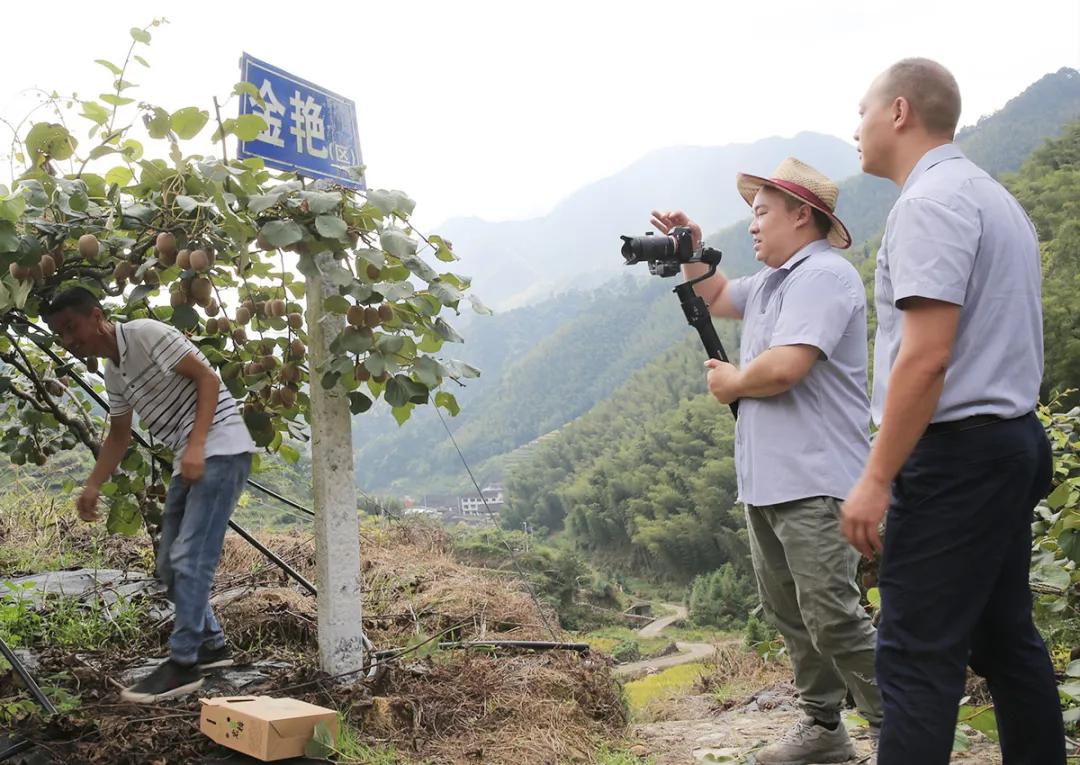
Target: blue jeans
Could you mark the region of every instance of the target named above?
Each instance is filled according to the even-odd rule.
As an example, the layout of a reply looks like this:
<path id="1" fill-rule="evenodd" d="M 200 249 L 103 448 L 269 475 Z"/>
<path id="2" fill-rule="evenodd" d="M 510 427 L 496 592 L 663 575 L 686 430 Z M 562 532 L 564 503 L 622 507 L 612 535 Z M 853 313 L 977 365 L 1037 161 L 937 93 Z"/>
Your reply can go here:
<path id="1" fill-rule="evenodd" d="M 950 759 L 959 702 L 964 692 L 966 665 L 986 679 L 993 698 L 1004 765 L 1065 765 L 1065 739 L 1056 683 L 1047 650 L 1032 621 L 1032 598 L 1028 583 L 1032 536 L 1032 508 L 1050 487 L 1052 459 L 1048 439 L 1034 414 L 969 430 L 923 436 L 894 483 L 894 500 L 887 517 L 884 555 L 879 582 L 882 599 L 882 617 L 878 632 L 877 673 L 885 710 L 878 755 L 880 765 L 946 765 Z"/>
<path id="2" fill-rule="evenodd" d="M 214 575 L 218 564 L 229 519 L 243 490 L 251 470 L 252 456 L 249 452 L 233 455 L 211 456 L 206 459 L 204 476 L 198 481 L 189 485 L 177 474 L 172 477 L 167 493 L 157 560 L 157 571 L 175 608 L 174 628 L 170 640 L 171 659 L 187 666 L 195 663 L 200 645 L 217 648 L 225 643 L 224 633 L 209 604 L 209 598 Z"/>

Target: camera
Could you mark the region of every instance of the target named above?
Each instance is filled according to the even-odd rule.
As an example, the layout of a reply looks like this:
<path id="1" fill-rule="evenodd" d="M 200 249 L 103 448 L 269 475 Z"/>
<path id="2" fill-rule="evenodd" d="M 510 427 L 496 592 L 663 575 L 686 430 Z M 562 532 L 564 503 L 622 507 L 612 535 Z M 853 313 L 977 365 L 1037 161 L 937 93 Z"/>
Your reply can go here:
<path id="1" fill-rule="evenodd" d="M 648 263 L 650 274 L 662 277 L 670 277 L 679 273 L 681 265 L 689 263 L 703 263 L 714 266 L 720 262 L 721 252 L 704 246 L 698 251 L 694 251 L 691 228 L 684 226 L 672 228 L 668 235 L 656 236 L 651 232 L 639 237 L 621 236 L 623 243 L 621 250 L 626 265 L 632 265 L 644 261 Z"/>
<path id="2" fill-rule="evenodd" d="M 639 237 L 622 236 L 623 244 L 621 252 L 627 266 L 644 261 L 648 262 L 650 273 L 663 277 L 673 276 L 678 272 L 681 264 L 695 261 L 691 228 L 684 226 L 680 226 L 672 229 L 668 235 L 656 236 L 651 232 Z"/>

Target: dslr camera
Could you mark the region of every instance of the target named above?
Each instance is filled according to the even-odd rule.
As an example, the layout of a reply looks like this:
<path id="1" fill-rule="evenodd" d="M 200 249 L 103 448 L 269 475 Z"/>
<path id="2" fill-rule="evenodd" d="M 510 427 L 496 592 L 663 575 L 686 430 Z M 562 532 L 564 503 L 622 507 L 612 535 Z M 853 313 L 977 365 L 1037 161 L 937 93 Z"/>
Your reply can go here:
<path id="1" fill-rule="evenodd" d="M 721 255 L 719 251 L 704 246 L 698 251 L 694 251 L 691 228 L 684 226 L 674 227 L 667 235 L 656 236 L 651 232 L 639 237 L 621 236 L 623 243 L 621 250 L 626 265 L 632 265 L 643 261 L 647 263 L 651 274 L 662 277 L 670 277 L 679 273 L 681 265 L 691 263 L 704 263 L 715 266 L 719 263 Z"/>

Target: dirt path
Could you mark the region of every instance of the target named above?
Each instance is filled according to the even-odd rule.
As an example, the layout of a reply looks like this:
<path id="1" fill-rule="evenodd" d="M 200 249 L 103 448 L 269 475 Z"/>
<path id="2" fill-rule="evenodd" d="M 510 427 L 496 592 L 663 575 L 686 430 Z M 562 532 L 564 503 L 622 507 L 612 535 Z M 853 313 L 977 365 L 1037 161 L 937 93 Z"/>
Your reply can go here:
<path id="1" fill-rule="evenodd" d="M 763 746 L 778 739 L 802 714 L 796 707 L 793 689 L 787 687 L 761 691 L 746 703 L 727 711 L 718 711 L 709 696 L 699 696 L 682 699 L 674 712 L 679 719 L 639 724 L 633 727 L 632 738 L 641 748 L 638 752 L 644 757 L 652 757 L 655 765 L 692 765 L 723 762 L 739 765 L 751 762 L 751 755 Z M 953 752 L 951 763 L 958 765 L 1000 765 L 1001 761 L 997 745 L 978 734 L 967 752 Z M 852 727 L 849 731 L 859 757 L 848 764 L 865 763 L 872 749 L 865 728 Z"/>
<path id="2" fill-rule="evenodd" d="M 750 763 L 753 752 L 778 738 L 803 715 L 797 706 L 794 689 L 786 683 L 776 687 L 763 689 L 731 709 L 722 712 L 709 695 L 680 698 L 668 711 L 673 719 L 637 724 L 632 733 L 638 754 L 654 758 L 655 765 L 691 765 L 722 762 Z M 677 642 L 678 654 L 626 664 L 615 668 L 616 674 L 626 680 L 660 669 L 706 658 L 714 654 L 717 648 L 710 644 Z M 980 735 L 973 733 L 970 750 L 954 753 L 950 763 L 969 765 L 1000 765 L 1001 761 L 997 745 Z M 668 626 L 687 617 L 687 610 L 679 604 L 661 604 L 673 613 L 656 620 L 636 632 L 645 639 L 659 637 Z M 871 750 L 866 729 L 852 726 L 850 732 L 859 757 L 850 764 L 866 762 Z"/>
<path id="3" fill-rule="evenodd" d="M 647 659 L 622 665 L 615 668 L 616 675 L 624 679 L 630 679 L 657 670 L 701 660 L 713 655 L 716 649 L 714 645 L 705 643 L 675 642 L 679 653 L 652 659 Z M 637 631 L 638 636 L 644 638 L 655 638 L 660 636 L 664 629 L 688 616 L 687 609 L 681 605 L 671 604 L 659 604 L 664 607 L 672 610 L 672 614 L 655 620 Z"/>

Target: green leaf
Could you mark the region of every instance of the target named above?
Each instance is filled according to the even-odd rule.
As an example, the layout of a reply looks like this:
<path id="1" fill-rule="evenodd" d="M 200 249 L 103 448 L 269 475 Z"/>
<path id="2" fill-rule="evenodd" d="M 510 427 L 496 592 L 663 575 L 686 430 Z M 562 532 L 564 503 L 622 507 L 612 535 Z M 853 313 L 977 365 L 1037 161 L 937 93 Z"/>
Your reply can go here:
<path id="1" fill-rule="evenodd" d="M 1035 581 L 1060 589 L 1064 591 L 1069 587 L 1071 580 L 1069 572 L 1059 565 L 1044 563 L 1033 568 L 1031 578 Z"/>
<path id="2" fill-rule="evenodd" d="M 150 64 L 142 57 L 138 55 L 134 55 L 133 58 L 145 68 L 150 68 Z"/>
<path id="3" fill-rule="evenodd" d="M 302 240 L 304 235 L 303 230 L 294 220 L 278 220 L 266 223 L 260 231 L 264 239 L 274 248 L 281 248 L 293 244 Z"/>
<path id="4" fill-rule="evenodd" d="M 867 590 L 867 599 L 871 607 L 876 610 L 880 610 L 881 604 L 881 596 L 879 588 L 874 587 Z"/>
<path id="5" fill-rule="evenodd" d="M 137 161 L 143 156 L 144 150 L 141 143 L 133 139 L 127 139 L 122 142 L 120 146 L 122 152 L 126 158 L 132 161 Z"/>
<path id="6" fill-rule="evenodd" d="M 114 184 L 122 188 L 128 185 L 134 178 L 132 171 L 127 166 L 118 166 L 111 169 L 106 173 L 105 178 L 106 183 L 112 185 Z"/>
<path id="7" fill-rule="evenodd" d="M 467 363 L 454 359 L 449 359 L 441 363 L 445 369 L 448 375 L 454 378 L 475 378 L 479 377 L 481 373 L 479 369 Z"/>
<path id="8" fill-rule="evenodd" d="M 174 309 L 171 320 L 174 326 L 183 331 L 194 330 L 198 325 L 199 320 L 196 312 L 191 306 L 181 305 Z"/>
<path id="9" fill-rule="evenodd" d="M 301 200 L 307 202 L 309 212 L 316 215 L 320 215 L 331 212 L 339 207 L 342 201 L 340 193 L 332 192 L 304 191 L 300 195 Z"/>
<path id="10" fill-rule="evenodd" d="M 417 243 L 410 237 L 399 229 L 393 228 L 387 228 L 380 235 L 380 246 L 388 253 L 400 259 L 404 259 L 414 254 L 417 250 Z"/>
<path id="11" fill-rule="evenodd" d="M 321 237 L 346 241 L 347 225 L 343 219 L 337 216 L 324 214 L 316 217 L 315 224 L 316 229 Z"/>
<path id="12" fill-rule="evenodd" d="M 463 296 L 462 292 L 441 279 L 437 279 L 430 282 L 428 286 L 428 291 L 444 305 L 448 306 L 455 307 Z"/>
<path id="13" fill-rule="evenodd" d="M 998 741 L 998 731 L 996 718 L 992 704 L 984 708 L 961 705 L 958 717 L 967 725 L 984 734 L 993 741 Z"/>
<path id="14" fill-rule="evenodd" d="M 240 96 L 247 95 L 251 97 L 259 106 L 265 106 L 265 103 L 260 94 L 258 87 L 249 82 L 242 81 L 235 84 L 231 94 Z"/>
<path id="15" fill-rule="evenodd" d="M 94 62 L 106 68 L 115 76 L 119 76 L 122 74 L 122 70 L 114 64 L 106 60 L 102 59 L 98 59 Z"/>
<path id="16" fill-rule="evenodd" d="M 107 531 L 128 536 L 138 534 L 141 528 L 141 516 L 137 505 L 125 496 L 117 498 L 111 502 L 106 525 Z"/>
<path id="17" fill-rule="evenodd" d="M 440 317 L 434 321 L 434 329 L 445 341 L 460 343 L 464 342 L 464 338 L 448 323 Z"/>
<path id="18" fill-rule="evenodd" d="M 443 339 L 435 334 L 427 333 L 423 337 L 417 346 L 418 350 L 427 353 L 434 353 L 439 351 L 442 347 L 444 343 Z"/>
<path id="19" fill-rule="evenodd" d="M 169 133 L 171 129 L 171 118 L 167 112 L 159 107 L 154 107 L 152 113 L 144 115 L 144 123 L 148 130 L 150 136 L 155 139 L 161 139 L 166 137 Z"/>
<path id="20" fill-rule="evenodd" d="M 119 107 L 133 103 L 135 99 L 124 97 L 109 93 L 99 95 L 100 100 L 111 105 Z"/>
<path id="21" fill-rule="evenodd" d="M 415 207 L 415 202 L 402 191 L 376 190 L 366 191 L 367 201 L 385 215 L 396 213 L 406 216 L 411 214 Z"/>
<path id="22" fill-rule="evenodd" d="M 52 123 L 37 123 L 31 129 L 26 137 L 25 144 L 33 157 L 35 165 L 39 166 L 46 159 L 67 160 L 73 155 L 78 142 L 63 125 Z"/>
<path id="23" fill-rule="evenodd" d="M 81 115 L 100 125 L 104 125 L 109 120 L 110 112 L 99 104 L 93 101 L 83 101 L 82 106 L 83 110 Z"/>
<path id="24" fill-rule="evenodd" d="M 252 214 L 257 215 L 279 203 L 282 193 L 269 193 L 267 194 L 259 194 L 250 196 L 247 201 L 247 205 L 248 209 Z"/>
<path id="25" fill-rule="evenodd" d="M 348 394 L 350 405 L 350 412 L 355 415 L 360 414 L 370 409 L 373 403 L 369 397 L 358 391 L 353 391 Z"/>
<path id="26" fill-rule="evenodd" d="M 337 314 L 345 314 L 352 305 L 344 296 L 338 295 L 331 295 L 324 300 L 324 308 L 328 311 Z"/>
<path id="27" fill-rule="evenodd" d="M 438 387 L 442 380 L 443 369 L 437 360 L 427 356 L 423 356 L 416 359 L 413 365 L 413 369 L 419 381 L 430 388 Z"/>
<path id="28" fill-rule="evenodd" d="M 178 110 L 171 115 L 170 122 L 172 130 L 182 139 L 190 139 L 197 135 L 205 125 L 209 118 L 208 112 L 194 107 L 185 107 Z"/>
<path id="29" fill-rule="evenodd" d="M 150 34 L 144 30 L 133 26 L 130 30 L 130 35 L 134 40 L 145 44 L 149 44 L 151 40 Z"/>
<path id="30" fill-rule="evenodd" d="M 340 373 L 331 371 L 325 374 L 322 378 L 321 383 L 323 388 L 328 390 L 334 388 L 340 378 Z"/>
<path id="31" fill-rule="evenodd" d="M 373 346 L 373 340 L 369 335 L 358 332 L 346 332 L 341 335 L 341 349 L 345 352 L 357 355 L 368 351 Z"/>
<path id="32" fill-rule="evenodd" d="M 0 200 L 0 220 L 16 224 L 26 208 L 26 203 L 25 198 L 21 195 L 16 195 L 6 199 Z"/>
<path id="33" fill-rule="evenodd" d="M 321 721 L 314 726 L 313 737 L 304 745 L 304 755 L 309 758 L 328 759 L 337 753 L 335 747 L 335 740 L 325 721 Z"/>
<path id="34" fill-rule="evenodd" d="M 414 407 L 414 405 L 410 403 L 400 407 L 393 407 L 391 411 L 392 415 L 399 426 L 403 425 L 410 417 Z"/>
<path id="35" fill-rule="evenodd" d="M 295 464 L 298 462 L 300 455 L 296 449 L 284 443 L 279 447 L 278 452 L 285 460 L 288 464 Z"/>
<path id="36" fill-rule="evenodd" d="M 457 416 L 460 411 L 460 407 L 454 395 L 448 392 L 440 391 L 436 393 L 434 401 L 436 406 L 444 408 L 453 416 Z"/>
<path id="37" fill-rule="evenodd" d="M 252 141 L 256 139 L 258 135 L 268 129 L 268 125 L 266 121 L 262 116 L 253 114 L 245 114 L 236 118 L 234 130 L 235 134 L 243 141 Z"/>
<path id="38" fill-rule="evenodd" d="M 421 404 L 426 402 L 428 397 L 428 389 L 422 385 L 401 374 L 396 374 L 388 380 L 384 397 L 388 403 L 395 407 L 403 406 L 408 403 Z"/>
<path id="39" fill-rule="evenodd" d="M 474 311 L 475 312 L 480 315 L 492 315 L 493 311 L 489 308 L 474 294 L 469 293 L 468 297 Z"/>
<path id="40" fill-rule="evenodd" d="M 952 751 L 957 752 L 962 752 L 970 749 L 970 740 L 968 736 L 957 727 L 954 733 L 954 739 Z"/>
<path id="41" fill-rule="evenodd" d="M 386 362 L 382 355 L 376 352 L 372 352 L 364 362 L 364 365 L 370 373 L 372 377 L 378 377 L 386 371 Z"/>
<path id="42" fill-rule="evenodd" d="M 6 253 L 18 251 L 20 240 L 13 224 L 6 220 L 0 221 L 0 253 Z"/>
<path id="43" fill-rule="evenodd" d="M 1069 528 L 1062 531 L 1058 537 L 1058 544 L 1064 554 L 1070 559 L 1075 562 L 1080 563 L 1080 530 L 1073 528 Z"/>
<path id="44" fill-rule="evenodd" d="M 1069 481 L 1062 481 L 1047 498 L 1046 501 L 1050 508 L 1054 510 L 1060 509 L 1065 503 L 1072 488 Z"/>
<path id="45" fill-rule="evenodd" d="M 431 235 L 428 240 L 436 247 L 435 258 L 443 262 L 452 262 L 459 259 L 452 251 L 449 243 L 441 237 L 437 235 Z"/>

